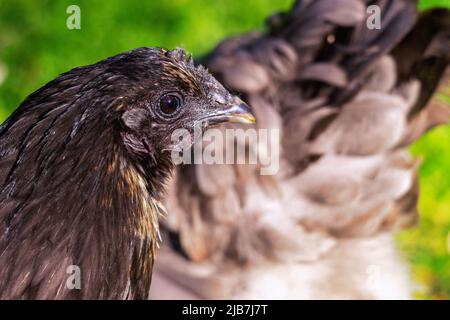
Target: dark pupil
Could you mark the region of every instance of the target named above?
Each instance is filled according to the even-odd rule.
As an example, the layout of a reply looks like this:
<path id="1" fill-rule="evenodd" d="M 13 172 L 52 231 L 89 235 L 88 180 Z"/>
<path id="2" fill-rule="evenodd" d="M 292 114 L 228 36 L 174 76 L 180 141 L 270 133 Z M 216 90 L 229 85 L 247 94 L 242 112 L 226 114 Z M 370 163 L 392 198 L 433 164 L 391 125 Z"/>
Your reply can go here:
<path id="1" fill-rule="evenodd" d="M 163 113 L 167 114 L 171 114 L 175 112 L 178 108 L 180 103 L 179 100 L 179 98 L 173 95 L 169 95 L 162 97 L 160 100 L 160 108 Z"/>

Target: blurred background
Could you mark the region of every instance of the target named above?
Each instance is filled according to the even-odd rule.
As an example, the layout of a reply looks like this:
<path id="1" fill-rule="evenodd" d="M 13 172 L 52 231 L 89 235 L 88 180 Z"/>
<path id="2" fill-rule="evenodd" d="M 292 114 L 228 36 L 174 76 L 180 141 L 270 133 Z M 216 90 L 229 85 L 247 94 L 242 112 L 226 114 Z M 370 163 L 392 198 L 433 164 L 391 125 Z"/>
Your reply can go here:
<path id="1" fill-rule="evenodd" d="M 16 0 L 0 0 L 0 124 L 4 121 L 25 97 L 61 73 L 78 66 L 94 63 L 106 57 L 141 46 L 184 47 L 196 56 L 206 52 L 225 37 L 257 28 L 263 28 L 264 19 L 274 12 L 288 9 L 294 0 L 211 1 L 199 0 L 143 1 L 139 0 L 109 1 L 90 0 L 83 1 L 63 0 L 59 1 L 47 0 L 36 1 Z M 397 235 L 399 247 L 412 266 L 413 275 L 417 284 L 415 298 L 450 299 L 450 126 L 436 128 L 411 147 L 411 152 L 424 160 L 420 171 L 421 191 L 420 205 L 421 219 L 417 227 Z M 70 30 L 66 27 L 67 7 L 74 4 L 81 8 L 81 30 Z M 450 0 L 421 0 L 419 6 L 422 11 L 432 7 L 450 7 Z M 450 105 L 450 87 L 444 87 L 436 98 Z"/>

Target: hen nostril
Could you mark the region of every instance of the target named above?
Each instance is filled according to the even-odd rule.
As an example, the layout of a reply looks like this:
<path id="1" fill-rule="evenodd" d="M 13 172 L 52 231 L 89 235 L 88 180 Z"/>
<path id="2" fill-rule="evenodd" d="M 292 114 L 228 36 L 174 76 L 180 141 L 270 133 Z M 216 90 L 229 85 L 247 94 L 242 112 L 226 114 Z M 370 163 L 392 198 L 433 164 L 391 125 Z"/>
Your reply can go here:
<path id="1" fill-rule="evenodd" d="M 214 95 L 213 93 L 213 98 L 216 103 L 219 104 L 225 104 L 226 102 L 225 98 L 221 95 L 216 93 Z"/>

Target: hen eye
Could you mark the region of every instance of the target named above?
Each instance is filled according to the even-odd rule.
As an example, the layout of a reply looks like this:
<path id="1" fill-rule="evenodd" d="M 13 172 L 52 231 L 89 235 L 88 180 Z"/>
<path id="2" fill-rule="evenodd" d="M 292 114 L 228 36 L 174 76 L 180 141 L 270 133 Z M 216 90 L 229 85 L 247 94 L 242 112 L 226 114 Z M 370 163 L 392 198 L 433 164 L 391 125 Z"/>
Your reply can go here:
<path id="1" fill-rule="evenodd" d="M 181 99 L 177 96 L 172 94 L 168 94 L 161 97 L 159 101 L 159 107 L 163 114 L 167 115 L 171 115 L 173 114 L 180 108 L 181 104 Z"/>

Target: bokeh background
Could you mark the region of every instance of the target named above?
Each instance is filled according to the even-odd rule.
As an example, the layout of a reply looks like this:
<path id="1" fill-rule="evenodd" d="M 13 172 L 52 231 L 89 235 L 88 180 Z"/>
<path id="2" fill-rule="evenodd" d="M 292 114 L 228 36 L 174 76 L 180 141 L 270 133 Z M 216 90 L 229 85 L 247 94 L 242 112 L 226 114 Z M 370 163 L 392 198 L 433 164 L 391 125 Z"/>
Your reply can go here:
<path id="1" fill-rule="evenodd" d="M 208 51 L 224 37 L 258 28 L 263 28 L 264 19 L 273 12 L 288 9 L 294 0 L 211 1 L 207 0 L 160 0 L 133 0 L 113 1 L 87 0 L 83 1 L 67 0 L 58 1 L 50 0 L 0 0 L 0 124 L 4 121 L 25 97 L 61 73 L 77 66 L 94 63 L 106 57 L 141 46 L 160 46 L 168 48 L 182 46 L 197 56 Z M 398 234 L 398 244 L 402 252 L 411 263 L 414 278 L 417 284 L 416 298 L 450 299 L 450 126 L 436 128 L 411 147 L 412 153 L 424 159 L 420 171 L 421 195 L 419 207 L 421 214 L 420 224 L 415 228 Z M 68 30 L 66 26 L 67 6 L 77 4 L 81 9 L 81 30 Z M 437 6 L 450 8 L 450 0 L 421 0 L 419 6 L 421 10 Z M 437 98 L 450 105 L 450 88 L 443 88 Z"/>

